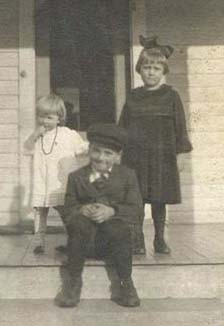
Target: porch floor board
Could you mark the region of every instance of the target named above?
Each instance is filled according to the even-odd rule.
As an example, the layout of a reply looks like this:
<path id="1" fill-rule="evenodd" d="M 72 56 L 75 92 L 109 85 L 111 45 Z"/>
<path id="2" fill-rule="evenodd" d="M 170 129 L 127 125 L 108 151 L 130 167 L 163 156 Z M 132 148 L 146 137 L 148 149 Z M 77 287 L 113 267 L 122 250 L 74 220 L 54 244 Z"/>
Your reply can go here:
<path id="1" fill-rule="evenodd" d="M 152 246 L 153 236 L 153 226 L 147 222 L 144 227 L 147 253 L 146 256 L 134 256 L 133 263 L 140 266 L 149 265 L 187 265 L 210 264 L 224 264 L 224 247 L 223 243 L 224 229 L 224 224 L 219 224 L 175 225 L 168 225 L 166 229 L 166 235 L 167 241 L 172 249 L 171 255 L 167 255 L 155 254 Z M 62 244 L 66 244 L 66 234 L 61 232 L 47 234 L 46 240 L 46 250 L 45 254 L 37 256 L 32 253 L 35 245 L 33 234 L 9 235 L 0 235 L 0 241 L 1 252 L 0 257 L 0 267 L 11 266 L 56 266 L 65 261 L 66 257 L 55 252 L 55 247 Z M 103 265 L 105 262 L 87 259 L 86 265 Z"/>

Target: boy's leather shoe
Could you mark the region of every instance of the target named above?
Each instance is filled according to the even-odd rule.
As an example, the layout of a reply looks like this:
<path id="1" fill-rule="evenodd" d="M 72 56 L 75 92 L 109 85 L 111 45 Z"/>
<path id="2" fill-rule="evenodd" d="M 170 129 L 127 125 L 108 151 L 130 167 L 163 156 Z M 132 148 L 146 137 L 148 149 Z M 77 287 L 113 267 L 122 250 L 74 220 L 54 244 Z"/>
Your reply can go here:
<path id="1" fill-rule="evenodd" d="M 133 282 L 131 278 L 128 279 L 123 281 L 121 285 L 121 293 L 120 297 L 115 300 L 117 304 L 127 307 L 136 307 L 140 305 L 140 300 L 137 293 L 136 289 L 133 284 Z"/>
<path id="2" fill-rule="evenodd" d="M 153 243 L 154 245 L 155 254 L 156 253 L 165 254 L 169 254 L 171 253 L 171 249 L 169 247 L 166 243 L 164 239 L 160 240 L 159 240 L 155 238 Z"/>
<path id="3" fill-rule="evenodd" d="M 62 288 L 60 292 L 56 295 L 55 300 L 56 305 L 60 307 L 73 307 L 77 306 L 80 301 L 82 282 L 81 276 L 74 279 L 72 278 L 63 281 Z"/>

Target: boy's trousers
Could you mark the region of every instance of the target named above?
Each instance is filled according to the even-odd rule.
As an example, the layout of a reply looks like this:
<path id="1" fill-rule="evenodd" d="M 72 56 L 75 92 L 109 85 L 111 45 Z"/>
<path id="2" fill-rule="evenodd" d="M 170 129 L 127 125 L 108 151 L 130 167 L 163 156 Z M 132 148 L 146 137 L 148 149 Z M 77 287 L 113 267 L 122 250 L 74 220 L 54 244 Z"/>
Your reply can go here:
<path id="1" fill-rule="evenodd" d="M 131 276 L 132 268 L 132 246 L 130 230 L 128 224 L 121 220 L 114 218 L 99 224 L 93 222 L 85 216 L 79 215 L 72 219 L 67 226 L 68 238 L 68 267 L 72 277 L 77 277 L 81 275 L 86 257 L 91 255 L 102 259 L 107 258 L 111 259 L 112 262 L 120 279 L 125 280 Z"/>

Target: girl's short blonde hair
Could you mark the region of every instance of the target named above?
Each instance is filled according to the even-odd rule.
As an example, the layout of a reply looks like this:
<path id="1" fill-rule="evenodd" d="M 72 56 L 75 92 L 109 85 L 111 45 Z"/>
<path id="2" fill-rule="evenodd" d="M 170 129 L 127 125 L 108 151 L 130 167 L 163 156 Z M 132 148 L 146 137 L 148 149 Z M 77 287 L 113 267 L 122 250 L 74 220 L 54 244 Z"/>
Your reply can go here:
<path id="1" fill-rule="evenodd" d="M 141 66 L 150 62 L 158 63 L 162 65 L 163 65 L 164 71 L 164 75 L 168 73 L 169 72 L 168 61 L 164 54 L 163 54 L 159 48 L 152 48 L 148 49 L 143 49 L 140 54 L 136 65 L 136 70 L 140 75 L 141 67 Z"/>
<path id="2" fill-rule="evenodd" d="M 66 110 L 65 105 L 63 99 L 59 96 L 55 94 L 51 94 L 39 98 L 36 105 L 37 115 L 53 114 L 57 114 L 59 118 L 59 125 L 64 125 L 66 120 Z"/>

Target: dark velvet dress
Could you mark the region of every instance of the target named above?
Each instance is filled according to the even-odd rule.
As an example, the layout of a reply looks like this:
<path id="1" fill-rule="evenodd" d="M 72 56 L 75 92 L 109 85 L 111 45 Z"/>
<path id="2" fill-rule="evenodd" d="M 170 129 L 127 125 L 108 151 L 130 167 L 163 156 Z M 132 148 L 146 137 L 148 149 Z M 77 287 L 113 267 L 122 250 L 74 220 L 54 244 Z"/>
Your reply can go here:
<path id="1" fill-rule="evenodd" d="M 120 125 L 127 129 L 129 137 L 128 144 L 124 150 L 123 161 L 127 166 L 135 169 L 139 182 L 140 188 L 144 202 L 152 203 L 157 202 L 170 204 L 181 203 L 179 175 L 177 165 L 177 154 L 191 151 L 192 147 L 187 134 L 185 117 L 182 103 L 178 93 L 170 86 L 164 84 L 159 89 L 151 91 L 147 90 L 143 87 L 137 88 L 133 90 L 124 107 L 120 120 Z"/>

